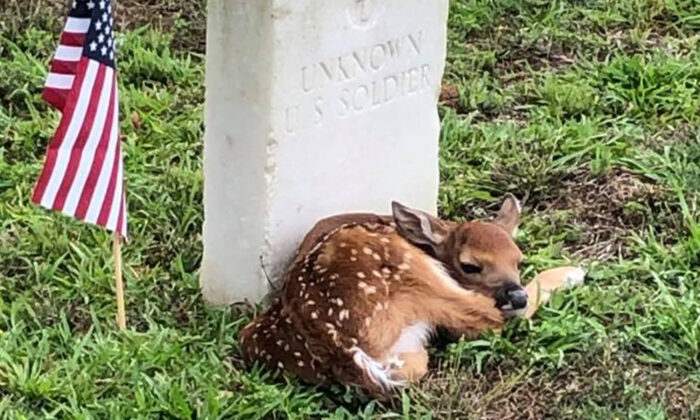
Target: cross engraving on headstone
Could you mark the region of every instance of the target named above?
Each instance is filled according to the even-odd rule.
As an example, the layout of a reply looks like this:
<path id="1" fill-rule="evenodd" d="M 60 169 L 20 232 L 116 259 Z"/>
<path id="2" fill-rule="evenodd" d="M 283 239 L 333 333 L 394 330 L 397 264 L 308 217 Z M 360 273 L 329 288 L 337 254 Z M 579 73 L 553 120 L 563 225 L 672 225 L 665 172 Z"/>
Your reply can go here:
<path id="1" fill-rule="evenodd" d="M 379 14 L 379 9 L 380 7 L 376 0 L 352 0 L 352 4 L 348 7 L 348 14 L 352 25 L 358 28 L 365 29 L 373 25 L 377 19 Z"/>
<path id="2" fill-rule="evenodd" d="M 371 9 L 369 5 L 368 4 L 368 0 L 356 0 L 358 8 L 359 8 L 359 18 L 360 22 L 365 23 L 370 20 L 371 14 Z"/>

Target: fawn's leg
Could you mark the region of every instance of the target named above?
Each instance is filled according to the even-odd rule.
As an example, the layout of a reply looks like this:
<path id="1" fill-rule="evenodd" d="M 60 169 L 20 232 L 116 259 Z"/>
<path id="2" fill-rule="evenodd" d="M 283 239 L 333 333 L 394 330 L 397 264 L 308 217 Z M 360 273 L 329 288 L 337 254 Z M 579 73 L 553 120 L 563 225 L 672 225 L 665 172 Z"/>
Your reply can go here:
<path id="1" fill-rule="evenodd" d="M 388 361 L 390 369 L 389 374 L 394 380 L 413 382 L 419 380 L 428 373 L 428 365 L 429 359 L 427 350 L 422 349 L 414 352 L 407 352 L 399 353 L 394 360 L 390 360 Z"/>
<path id="2" fill-rule="evenodd" d="M 500 328 L 504 322 L 503 314 L 496 306 L 495 301 L 490 297 L 463 289 L 457 286 L 453 288 L 444 288 L 439 295 L 434 296 L 425 303 L 425 310 L 429 312 L 429 318 L 435 326 L 440 326 L 460 335 L 464 334 L 469 337 L 475 337 L 484 330 L 494 330 Z"/>
<path id="3" fill-rule="evenodd" d="M 582 284 L 584 280 L 586 273 L 581 267 L 565 266 L 544 271 L 538 274 L 525 288 L 528 295 L 528 307 L 523 317 L 527 319 L 531 318 L 534 314 L 538 307 L 546 303 L 556 291 L 563 290 Z"/>

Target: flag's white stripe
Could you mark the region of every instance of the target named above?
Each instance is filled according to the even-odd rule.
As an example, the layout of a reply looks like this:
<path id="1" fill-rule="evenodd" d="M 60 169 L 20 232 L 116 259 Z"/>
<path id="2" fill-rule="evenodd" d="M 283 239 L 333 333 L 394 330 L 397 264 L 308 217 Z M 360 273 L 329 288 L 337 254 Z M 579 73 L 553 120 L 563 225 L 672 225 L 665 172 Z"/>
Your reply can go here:
<path id="1" fill-rule="evenodd" d="M 121 224 L 122 228 L 120 234 L 124 237 L 128 236 L 127 235 L 127 210 L 126 203 L 125 194 L 122 194 L 122 206 L 123 212 L 120 213 L 121 218 L 122 220 Z"/>
<path id="2" fill-rule="evenodd" d="M 76 33 L 87 33 L 90 24 L 91 18 L 84 18 L 68 17 L 64 29 L 65 32 Z"/>
<path id="3" fill-rule="evenodd" d="M 70 74 L 49 73 L 44 87 L 50 88 L 63 89 L 69 89 L 72 87 L 75 76 Z"/>
<path id="4" fill-rule="evenodd" d="M 88 138 L 83 150 L 75 176 L 67 196 L 63 212 L 70 215 L 74 215 L 84 188 L 85 183 L 92 167 L 95 155 L 95 151 L 100 141 L 105 125 L 111 123 L 106 120 L 109 106 L 111 102 L 110 97 L 112 92 L 113 72 L 113 68 L 107 67 L 104 74 L 104 81 L 100 94 L 98 106 Z"/>
<path id="5" fill-rule="evenodd" d="M 123 166 L 122 157 L 121 155 L 117 157 L 118 161 L 116 180 L 116 184 L 113 197 L 112 198 L 110 213 L 105 227 L 108 229 L 113 231 L 116 230 L 119 217 L 120 210 L 122 199 L 122 190 L 124 182 L 123 179 Z"/>
<path id="6" fill-rule="evenodd" d="M 59 45 L 56 51 L 54 58 L 58 60 L 65 61 L 79 61 L 82 55 L 83 48 L 74 46 Z"/>
<path id="7" fill-rule="evenodd" d="M 111 176 L 115 153 L 117 148 L 119 119 L 118 106 L 118 89 L 113 97 L 114 105 L 114 111 L 112 121 L 112 125 L 109 136 L 109 140 L 107 148 L 107 152 L 104 158 L 103 164 L 99 174 L 93 194 L 86 214 L 85 221 L 92 223 L 96 223 L 99 217 L 102 205 L 109 185 L 109 181 Z"/>
<path id="8" fill-rule="evenodd" d="M 80 131 L 88 108 L 99 64 L 95 61 L 89 59 L 87 69 L 75 108 L 64 137 L 57 152 L 55 164 L 48 184 L 40 204 L 51 209 L 65 174 L 65 172 L 70 160 L 70 155 Z"/>

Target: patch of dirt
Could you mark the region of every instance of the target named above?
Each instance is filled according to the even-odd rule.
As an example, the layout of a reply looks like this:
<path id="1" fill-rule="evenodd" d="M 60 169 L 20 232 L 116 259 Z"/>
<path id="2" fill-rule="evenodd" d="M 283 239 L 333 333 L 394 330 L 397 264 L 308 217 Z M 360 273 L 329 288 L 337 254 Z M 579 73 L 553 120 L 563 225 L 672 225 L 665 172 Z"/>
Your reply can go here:
<path id="1" fill-rule="evenodd" d="M 512 366 L 479 374 L 451 370 L 434 373 L 411 392 L 416 401 L 428 408 L 440 419 L 521 420 L 538 420 L 547 418 L 568 419 L 580 419 L 579 409 L 591 405 L 624 411 L 635 402 L 639 405 L 642 400 L 651 403 L 659 402 L 665 405 L 668 418 L 675 419 L 696 418 L 700 404 L 700 390 L 692 384 L 679 372 L 636 363 L 630 358 L 600 358 L 588 357 L 556 371 L 529 371 Z"/>
<path id="2" fill-rule="evenodd" d="M 571 222 L 584 228 L 583 237 L 565 244 L 574 255 L 588 259 L 604 260 L 621 255 L 625 257 L 629 255 L 625 248 L 625 242 L 631 233 L 640 232 L 652 225 L 651 218 L 658 217 L 665 210 L 664 205 L 675 201 L 661 185 L 621 169 L 617 168 L 600 177 L 593 176 L 588 170 L 578 170 L 561 182 L 555 199 L 535 204 L 535 212 L 544 213 L 554 210 L 563 210 L 570 211 L 572 215 Z"/>
<path id="3" fill-rule="evenodd" d="M 148 24 L 156 28 L 174 32 L 172 47 L 177 50 L 204 53 L 206 38 L 206 0 L 183 1 L 171 0 L 123 0 L 116 3 L 116 15 L 121 24 L 122 29 L 133 29 Z"/>
<path id="4" fill-rule="evenodd" d="M 456 109 L 459 107 L 459 91 L 457 86 L 453 84 L 448 83 L 444 83 L 441 88 L 439 100 L 443 105 Z"/>
<path id="5" fill-rule="evenodd" d="M 644 140 L 643 145 L 647 149 L 662 153 L 665 147 L 671 146 L 676 147 L 682 147 L 692 145 L 700 144 L 700 127 L 685 121 L 679 121 L 668 125 L 653 135 L 648 137 Z"/>
<path id="6" fill-rule="evenodd" d="M 115 20 L 119 31 L 130 30 L 148 24 L 155 28 L 174 33 L 172 46 L 176 50 L 204 53 L 205 49 L 206 33 L 206 0 L 181 1 L 173 0 L 123 0 L 114 2 Z M 52 0 L 0 0 L 0 34 L 6 33 L 11 38 L 27 27 L 37 27 L 58 33 L 66 18 L 71 0 L 56 1 Z"/>
<path id="7" fill-rule="evenodd" d="M 499 57 L 497 67 L 499 73 L 507 75 L 504 79 L 505 84 L 510 83 L 521 78 L 526 78 L 530 77 L 531 71 L 538 71 L 544 69 L 559 70 L 572 65 L 577 62 L 574 57 L 575 51 L 566 51 L 564 46 L 558 45 L 544 41 L 541 41 L 535 44 L 526 44 L 521 41 L 516 41 L 513 45 L 502 53 Z"/>

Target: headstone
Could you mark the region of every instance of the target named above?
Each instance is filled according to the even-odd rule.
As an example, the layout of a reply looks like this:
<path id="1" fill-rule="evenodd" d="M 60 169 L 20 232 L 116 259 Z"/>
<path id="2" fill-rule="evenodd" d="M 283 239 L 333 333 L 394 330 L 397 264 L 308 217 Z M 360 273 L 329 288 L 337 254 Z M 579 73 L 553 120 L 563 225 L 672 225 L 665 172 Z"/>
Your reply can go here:
<path id="1" fill-rule="evenodd" d="M 389 213 L 391 199 L 435 213 L 438 188 L 438 149 L 439 123 L 437 103 L 445 60 L 448 0 L 210 0 L 208 7 L 204 166 L 204 255 L 200 280 L 206 300 L 216 304 L 259 299 L 268 291 L 267 276 L 272 282 L 280 276 L 303 235 L 322 217 L 345 212 Z"/>

